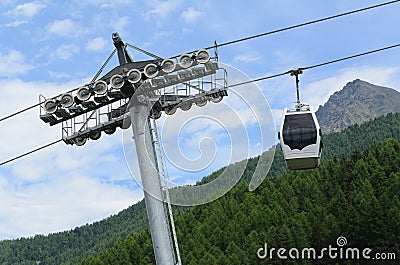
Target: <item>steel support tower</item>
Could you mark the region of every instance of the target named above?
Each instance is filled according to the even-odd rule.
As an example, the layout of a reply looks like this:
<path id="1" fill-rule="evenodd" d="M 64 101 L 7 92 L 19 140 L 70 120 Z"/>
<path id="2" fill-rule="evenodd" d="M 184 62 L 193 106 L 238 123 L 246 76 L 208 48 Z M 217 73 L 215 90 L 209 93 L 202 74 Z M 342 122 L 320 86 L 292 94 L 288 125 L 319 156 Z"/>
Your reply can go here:
<path id="1" fill-rule="evenodd" d="M 163 198 L 162 188 L 155 155 L 153 140 L 150 129 L 149 118 L 148 119 L 149 107 L 147 103 L 136 101 L 129 108 L 130 116 L 139 165 L 143 189 L 150 229 L 154 249 L 156 264 L 175 265 L 174 256 L 174 251 L 170 233 L 168 219 L 164 203 L 160 198 Z"/>
<path id="2" fill-rule="evenodd" d="M 217 52 L 215 46 L 215 56 L 211 57 L 209 51 L 204 49 L 167 59 L 159 57 L 147 52 L 145 54 L 153 56 L 151 60 L 135 62 L 130 56 L 126 49 L 128 45 L 142 52 L 143 50 L 123 42 L 118 33 L 113 33 L 112 37 L 115 49 L 95 77 L 90 83 L 57 96 L 47 99 L 43 96 L 39 95 L 40 107 L 40 118 L 51 126 L 62 123 L 62 139 L 67 144 L 81 146 L 89 140 L 99 140 L 102 134 L 114 134 L 117 128 L 125 129 L 132 128 L 134 141 L 136 148 L 142 184 L 154 251 L 157 265 L 175 265 L 174 241 L 176 245 L 178 240 L 172 240 L 169 221 L 165 202 L 169 203 L 167 193 L 168 187 L 162 187 L 150 119 L 159 119 L 163 111 L 166 115 L 174 115 L 177 110 L 188 111 L 193 104 L 203 108 L 208 102 L 219 103 L 227 93 L 226 71 L 218 66 Z M 103 76 L 99 78 L 100 73 L 116 52 L 119 64 Z M 222 72 L 222 77 L 216 74 Z"/>

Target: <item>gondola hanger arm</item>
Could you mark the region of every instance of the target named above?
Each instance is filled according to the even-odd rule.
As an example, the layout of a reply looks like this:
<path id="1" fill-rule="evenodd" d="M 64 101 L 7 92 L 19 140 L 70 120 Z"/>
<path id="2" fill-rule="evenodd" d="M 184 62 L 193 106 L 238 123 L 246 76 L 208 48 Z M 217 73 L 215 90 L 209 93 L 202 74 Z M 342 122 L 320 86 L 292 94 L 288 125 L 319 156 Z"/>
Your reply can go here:
<path id="1" fill-rule="evenodd" d="M 303 69 L 301 68 L 298 68 L 294 69 L 289 71 L 289 72 L 291 76 L 295 76 L 296 82 L 296 91 L 297 97 L 296 106 L 295 106 L 297 111 L 301 111 L 300 110 L 302 106 L 302 105 L 300 101 L 299 86 L 299 75 L 303 73 Z"/>

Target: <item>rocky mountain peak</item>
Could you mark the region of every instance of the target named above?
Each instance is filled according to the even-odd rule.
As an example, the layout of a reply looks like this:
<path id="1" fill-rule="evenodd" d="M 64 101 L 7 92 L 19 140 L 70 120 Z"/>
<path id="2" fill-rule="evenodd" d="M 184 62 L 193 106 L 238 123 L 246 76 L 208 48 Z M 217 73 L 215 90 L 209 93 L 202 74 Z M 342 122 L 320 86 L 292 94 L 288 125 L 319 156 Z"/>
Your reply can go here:
<path id="1" fill-rule="evenodd" d="M 384 115 L 390 112 L 400 112 L 400 92 L 390 88 L 375 85 L 359 79 L 357 79 L 346 84 L 342 90 L 335 92 L 323 106 L 321 105 L 316 113 L 318 119 L 323 133 L 336 132 L 346 128 L 351 125 L 356 124 L 360 124 L 376 117 Z"/>

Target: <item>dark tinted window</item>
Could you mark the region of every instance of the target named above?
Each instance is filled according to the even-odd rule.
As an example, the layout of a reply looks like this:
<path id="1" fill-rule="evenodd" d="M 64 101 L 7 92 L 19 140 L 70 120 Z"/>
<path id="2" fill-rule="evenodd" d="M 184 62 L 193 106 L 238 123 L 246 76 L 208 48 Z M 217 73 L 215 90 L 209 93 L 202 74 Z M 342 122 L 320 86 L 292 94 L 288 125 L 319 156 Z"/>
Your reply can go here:
<path id="1" fill-rule="evenodd" d="M 317 138 L 317 132 L 315 124 L 311 113 L 305 113 L 303 114 L 287 115 L 284 120 L 283 133 L 283 142 L 287 145 L 292 149 L 297 149 L 301 150 L 305 147 L 312 144 L 316 144 Z"/>

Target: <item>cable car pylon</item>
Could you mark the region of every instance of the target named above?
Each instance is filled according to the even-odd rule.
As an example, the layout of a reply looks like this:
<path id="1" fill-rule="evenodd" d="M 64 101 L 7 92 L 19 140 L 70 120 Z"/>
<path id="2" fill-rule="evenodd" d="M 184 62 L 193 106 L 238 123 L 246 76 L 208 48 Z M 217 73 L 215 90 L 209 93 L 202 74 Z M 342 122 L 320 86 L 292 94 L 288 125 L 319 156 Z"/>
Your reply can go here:
<path id="1" fill-rule="evenodd" d="M 209 102 L 219 103 L 227 94 L 227 70 L 218 65 L 218 58 L 215 50 L 213 57 L 208 49 L 201 49 L 194 52 L 181 54 L 178 59 L 174 57 L 165 59 L 123 42 L 118 33 L 113 33 L 112 38 L 115 48 L 91 82 L 57 96 L 49 98 L 39 95 L 39 116 L 42 121 L 52 126 L 62 123 L 62 141 L 71 145 L 82 146 L 89 140 L 97 141 L 101 138 L 102 133 L 109 135 L 114 134 L 118 128 L 125 129 L 131 127 L 136 150 L 140 175 L 140 181 L 142 185 L 155 257 L 156 265 L 174 265 L 181 264 L 178 242 L 173 221 L 172 208 L 167 185 L 163 188 L 161 182 L 158 161 L 164 172 L 162 156 L 157 160 L 150 119 L 159 119 L 163 112 L 168 115 L 172 115 L 179 109 L 186 112 L 194 104 L 202 108 Z M 141 61 L 134 61 L 127 50 L 127 46 L 132 47 L 154 58 L 149 60 Z M 115 53 L 118 57 L 119 64 L 101 77 L 99 76 Z M 165 183 L 167 175 L 163 172 Z"/>

